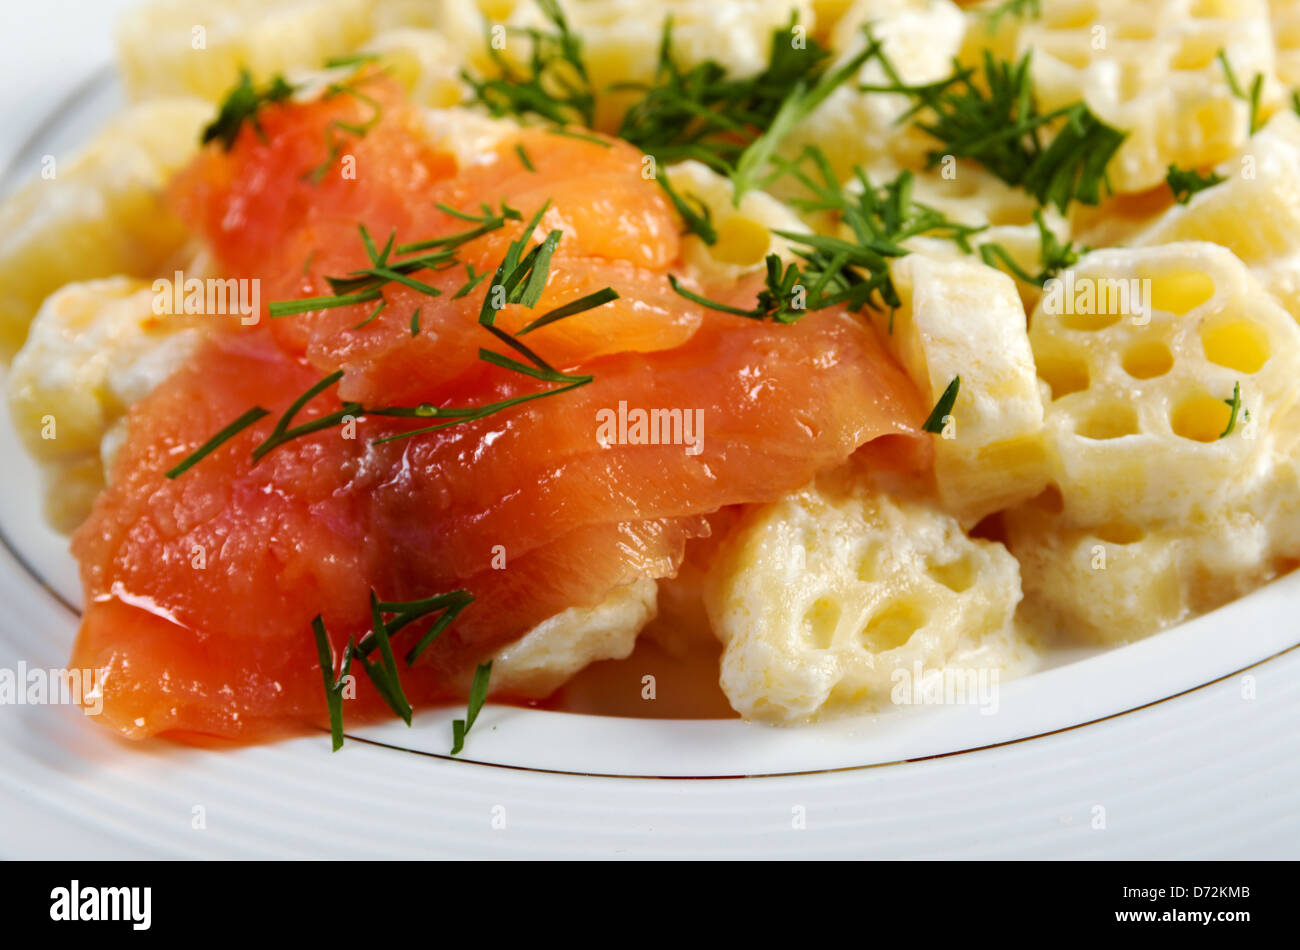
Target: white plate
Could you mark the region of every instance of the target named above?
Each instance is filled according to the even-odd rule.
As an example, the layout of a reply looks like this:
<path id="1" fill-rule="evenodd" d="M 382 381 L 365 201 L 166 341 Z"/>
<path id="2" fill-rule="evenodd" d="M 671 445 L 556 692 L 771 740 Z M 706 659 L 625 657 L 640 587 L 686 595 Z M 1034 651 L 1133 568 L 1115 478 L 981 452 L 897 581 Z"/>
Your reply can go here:
<path id="1" fill-rule="evenodd" d="M 421 715 L 412 730 L 398 724 L 356 732 L 343 752 L 332 756 L 324 736 L 233 752 L 200 752 L 160 742 L 133 744 L 110 737 L 71 708 L 1 706 L 0 851 L 4 856 L 266 855 L 275 856 L 566 855 L 1189 856 L 1193 855 L 1296 856 L 1300 833 L 1293 816 L 1300 773 L 1300 655 L 1294 611 L 1300 600 L 1300 576 L 1293 576 L 1197 621 L 1120 650 L 1055 658 L 1059 666 L 1001 687 L 995 716 L 971 706 L 934 707 L 800 730 L 774 730 L 733 721 L 632 720 L 487 706 L 476 725 L 463 762 L 445 756 L 455 709 Z M 63 541 L 40 524 L 34 469 L 20 452 L 6 414 L 0 426 L 0 525 L 11 551 L 0 551 L 0 667 L 62 665 L 75 630 L 76 574 Z M 32 141 L 6 143 L 22 164 L 80 140 L 116 105 L 115 86 L 91 75 L 74 96 L 28 123 Z M 632 776 L 761 776 L 738 781 L 654 781 Z"/>

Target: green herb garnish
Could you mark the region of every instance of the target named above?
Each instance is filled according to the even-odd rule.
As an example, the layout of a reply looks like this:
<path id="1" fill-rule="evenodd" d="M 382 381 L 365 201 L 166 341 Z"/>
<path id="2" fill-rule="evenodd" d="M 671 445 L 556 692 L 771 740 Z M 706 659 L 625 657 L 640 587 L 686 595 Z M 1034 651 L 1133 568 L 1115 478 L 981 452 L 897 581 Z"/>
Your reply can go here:
<path id="1" fill-rule="evenodd" d="M 312 399 L 340 381 L 345 373 L 340 369 L 318 381 L 291 404 L 281 416 L 273 430 L 264 441 L 253 450 L 252 458 L 255 463 L 278 446 L 297 437 L 329 427 L 335 423 L 331 414 L 299 426 L 290 428 L 293 419 Z M 342 415 L 347 414 L 347 406 L 351 406 L 353 410 L 359 410 L 360 406 L 356 404 L 345 404 L 345 409 L 336 414 L 341 422 Z"/>
<path id="2" fill-rule="evenodd" d="M 973 68 L 958 66 L 950 77 L 934 83 L 912 86 L 902 81 L 897 70 L 878 43 L 871 47 L 890 81 L 884 84 L 858 86 L 863 91 L 902 94 L 911 97 L 914 106 L 898 121 L 904 121 L 925 112 L 914 124 L 941 142 L 944 148 L 928 152 L 929 167 L 939 165 L 947 155 L 975 161 L 1006 183 L 1026 189 L 1041 205 L 1054 204 L 1063 214 L 1073 201 L 1091 205 L 1099 204 L 1103 185 L 1108 187 L 1105 169 L 1127 135 L 1099 121 L 1081 101 L 1044 113 L 1038 110 L 1030 81 L 1030 53 L 1014 64 L 996 60 L 988 50 L 984 51 L 983 75 L 977 79 Z M 1057 129 L 1049 144 L 1044 144 L 1043 132 Z"/>
<path id="3" fill-rule="evenodd" d="M 810 145 L 795 162 L 777 160 L 778 173 L 794 177 L 807 191 L 807 196 L 790 200 L 802 213 L 831 213 L 848 229 L 850 238 L 779 230 L 772 232 L 790 243 L 800 262 L 784 265 L 779 255 L 771 254 L 765 260 L 766 280 L 753 308 L 743 309 L 709 300 L 685 288 L 672 276 L 669 283 L 677 294 L 709 308 L 735 315 L 788 323 L 797 320 L 805 312 L 842 304 L 857 312 L 865 306 L 880 310 L 896 308 L 900 302 L 889 275 L 889 260 L 909 253 L 901 241 L 923 234 L 950 240 L 970 254 L 969 237 L 983 229 L 953 222 L 940 212 L 912 199 L 914 176 L 906 171 L 882 187 L 875 186 L 861 169 L 855 170 L 855 190 L 841 187 L 825 154 Z M 802 167 L 809 160 L 813 166 L 811 174 Z"/>
<path id="4" fill-rule="evenodd" d="M 200 461 L 221 445 L 261 419 L 269 415 L 269 411 L 261 407 L 253 407 L 215 435 L 179 464 L 166 473 L 167 479 L 175 479 Z"/>
<path id="5" fill-rule="evenodd" d="M 1006 248 L 997 243 L 986 243 L 979 247 L 980 258 L 989 266 L 1003 268 L 1024 282 L 1042 287 L 1063 270 L 1074 265 L 1087 248 L 1077 246 L 1072 242 L 1061 243 L 1054 232 L 1046 225 L 1040 209 L 1035 209 L 1033 216 L 1039 232 L 1040 246 L 1039 254 L 1041 267 L 1038 273 L 1031 274 L 1018 265 Z"/>
<path id="6" fill-rule="evenodd" d="M 366 79 L 358 80 L 355 73 L 345 81 L 332 83 L 325 88 L 323 101 L 343 95 L 353 98 L 368 108 L 369 114 L 360 122 L 333 119 L 326 125 L 327 157 L 320 163 L 301 177 L 318 184 L 342 152 L 346 134 L 362 139 L 377 124 L 382 116 L 382 106 L 377 100 L 360 90 L 359 85 Z M 352 57 L 344 57 L 337 61 L 337 65 L 353 65 L 359 67 L 374 60 L 372 56 L 359 55 Z M 371 73 L 370 78 L 377 74 Z"/>
<path id="7" fill-rule="evenodd" d="M 241 69 L 239 81 L 221 103 L 216 119 L 203 130 L 200 141 L 203 145 L 219 139 L 227 152 L 232 148 L 245 122 L 249 123 L 265 141 L 265 137 L 258 119 L 258 113 L 263 106 L 287 100 L 296 90 L 278 73 L 263 87 L 255 86 L 248 71 Z"/>
<path id="8" fill-rule="evenodd" d="M 1002 20 L 1007 17 L 1022 19 L 1036 18 L 1042 16 L 1041 0 L 1004 0 L 994 6 L 981 11 L 984 17 L 986 31 L 991 34 L 996 32 Z"/>
<path id="9" fill-rule="evenodd" d="M 342 694 L 354 658 L 358 661 L 387 705 L 410 726 L 412 721 L 412 709 L 405 696 L 391 642 L 393 636 L 411 624 L 436 614 L 437 618 L 407 653 L 404 662 L 409 668 L 421 654 L 475 599 L 469 592 L 463 589 L 409 602 L 381 602 L 372 589 L 370 596 L 371 630 L 357 645 L 350 639 L 343 653 L 340 672 L 335 679 L 331 648 L 322 617 L 318 615 L 312 622 L 330 716 L 333 748 L 336 752 L 343 744 Z M 376 663 L 368 658 L 378 650 L 380 658 Z M 390 619 L 384 619 L 385 613 L 395 615 Z"/>
<path id="10" fill-rule="evenodd" d="M 522 165 L 528 172 L 537 172 L 527 151 L 521 143 L 517 143 L 513 148 Z"/>
<path id="11" fill-rule="evenodd" d="M 453 721 L 453 745 L 450 755 L 457 755 L 463 750 L 465 738 L 472 727 L 487 697 L 492 661 L 488 661 L 476 668 L 469 696 L 466 719 Z"/>
<path id="12" fill-rule="evenodd" d="M 955 376 L 951 381 L 939 398 L 932 411 L 922 426 L 923 431 L 935 434 L 941 434 L 944 427 L 944 420 L 951 412 L 956 400 L 960 385 L 960 376 Z"/>
<path id="13" fill-rule="evenodd" d="M 312 623 L 330 718 L 333 751 L 338 751 L 344 743 L 342 708 L 342 695 L 349 674 L 354 653 L 354 645 L 350 638 L 343 652 L 340 670 L 336 678 L 333 674 L 334 666 L 331 647 L 322 617 L 317 614 Z"/>
<path id="14" fill-rule="evenodd" d="M 1264 77 L 1262 73 L 1256 74 L 1248 91 L 1241 86 L 1227 57 L 1225 50 L 1220 49 L 1216 57 L 1220 62 L 1232 95 L 1238 99 L 1246 102 L 1249 106 L 1249 134 L 1253 135 L 1261 125 L 1259 115 L 1260 103 L 1263 87 Z"/>
<path id="15" fill-rule="evenodd" d="M 746 150 L 771 128 L 787 102 L 797 93 L 806 104 L 809 90 L 821 83 L 830 52 L 810 38 L 803 50 L 791 43 L 791 31 L 798 22 L 793 15 L 788 27 L 773 32 L 767 67 L 752 77 L 734 78 L 718 62 L 709 60 L 684 71 L 677 66 L 672 52 L 672 18 L 665 18 L 654 80 L 647 84 L 621 83 L 612 88 L 642 95 L 623 116 L 617 135 L 664 163 L 695 159 L 726 175 L 732 175 Z M 786 125 L 795 107 L 788 107 Z"/>
<path id="16" fill-rule="evenodd" d="M 776 114 L 758 137 L 748 145 L 737 160 L 731 176 L 733 184 L 733 203 L 738 204 L 744 193 L 756 186 L 759 175 L 766 170 L 777 148 L 797 125 L 820 106 L 834 90 L 854 76 L 868 59 L 882 53 L 879 43 L 872 38 L 866 47 L 833 71 L 819 76 L 814 84 L 799 83 L 783 101 Z"/>
<path id="17" fill-rule="evenodd" d="M 1212 171 L 1207 175 L 1203 175 L 1194 169 L 1181 169 L 1172 163 L 1168 168 L 1165 180 L 1179 204 L 1187 204 L 1193 195 L 1223 182 L 1226 178 Z"/>
<path id="18" fill-rule="evenodd" d="M 353 327 L 354 330 L 363 328 L 375 320 L 386 307 L 387 303 L 386 300 L 381 299 L 379 303 L 366 319 L 362 321 Z"/>
<path id="19" fill-rule="evenodd" d="M 708 246 L 717 242 L 717 234 L 712 225 L 711 212 L 707 206 L 693 195 L 688 196 L 696 201 L 694 205 L 674 189 L 666 173 L 656 175 L 657 182 L 686 225 L 687 233 L 696 233 Z"/>
<path id="20" fill-rule="evenodd" d="M 474 97 L 495 116 L 538 115 L 560 126 L 576 122 L 587 127 L 594 125 L 595 111 L 595 93 L 586 70 L 580 37 L 572 31 L 557 0 L 537 0 L 549 28 L 509 28 L 507 33 L 528 38 L 530 46 L 528 65 L 518 67 L 489 41 L 486 47 L 500 76 L 494 78 L 478 79 L 463 71 L 462 78 L 471 87 Z"/>
<path id="21" fill-rule="evenodd" d="M 619 297 L 612 288 L 605 288 L 545 312 L 512 336 L 494 325 L 496 316 L 504 306 L 515 303 L 532 309 L 539 302 L 549 276 L 550 261 L 562 236 L 558 230 L 551 231 L 542 242 L 529 248 L 532 236 L 550 205 L 549 200 L 531 218 L 520 237 L 510 243 L 480 311 L 479 324 L 522 357 L 523 361 L 483 348 L 478 355 L 483 361 L 557 386 L 474 407 L 440 407 L 432 405 L 367 407 L 355 402 L 343 402 L 340 408 L 303 424 L 291 425 L 295 417 L 312 400 L 343 378 L 341 369 L 319 380 L 288 407 L 269 436 L 252 452 L 255 463 L 286 442 L 365 416 L 445 420 L 435 424 L 376 439 L 374 444 L 390 442 L 481 419 L 529 401 L 560 394 L 590 383 L 594 377 L 561 372 L 550 365 L 517 337 L 580 313 L 599 307 Z M 383 248 L 379 250 L 364 226 L 359 227 L 362 244 L 373 265 L 346 278 L 327 278 L 334 289 L 355 291 L 330 297 L 271 303 L 272 315 L 343 306 L 378 299 L 385 282 L 401 282 L 436 296 L 441 292 L 407 276 L 420 267 L 456 263 L 450 243 L 461 242 L 522 215 L 504 205 L 501 216 L 492 216 L 486 205 L 483 219 L 444 207 L 452 215 L 480 223 L 480 227 L 454 236 L 398 247 L 398 252 L 412 248 L 442 247 L 434 253 L 389 264 L 396 236 L 391 234 Z M 258 406 L 217 436 L 173 471 L 178 476 L 227 439 L 269 413 Z M 456 295 L 463 296 L 486 277 L 466 265 L 471 280 Z M 418 332 L 418 309 L 412 317 L 412 336 Z"/>
<path id="22" fill-rule="evenodd" d="M 412 709 L 403 691 L 389 636 L 389 628 L 383 619 L 377 595 L 371 590 L 370 601 L 372 621 L 372 632 L 365 637 L 353 653 L 381 696 L 393 711 L 410 726 L 412 718 Z M 380 660 L 376 662 L 369 660 L 368 654 L 376 649 L 380 654 Z"/>
<path id="23" fill-rule="evenodd" d="M 1236 426 L 1239 413 L 1242 412 L 1242 407 L 1240 389 L 1240 384 L 1238 382 L 1234 384 L 1234 391 L 1231 398 L 1222 401 L 1230 407 L 1231 411 L 1229 420 L 1225 429 L 1218 438 L 1223 439 L 1232 433 Z M 1249 414 L 1247 410 L 1244 414 L 1244 418 L 1249 418 Z"/>

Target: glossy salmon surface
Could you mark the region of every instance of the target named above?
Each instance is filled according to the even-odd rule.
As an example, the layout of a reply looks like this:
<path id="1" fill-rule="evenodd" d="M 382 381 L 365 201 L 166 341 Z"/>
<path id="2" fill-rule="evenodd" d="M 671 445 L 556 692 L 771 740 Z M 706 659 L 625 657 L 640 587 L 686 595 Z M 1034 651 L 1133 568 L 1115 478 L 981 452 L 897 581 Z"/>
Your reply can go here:
<path id="1" fill-rule="evenodd" d="M 124 735 L 259 741 L 328 722 L 312 619 L 320 614 L 336 657 L 371 629 L 370 596 L 401 602 L 464 588 L 475 600 L 401 676 L 413 705 L 462 698 L 474 665 L 568 606 L 592 606 L 632 578 L 673 576 L 691 539 L 707 536 L 719 510 L 779 498 L 877 439 L 912 446 L 926 408 L 863 320 L 838 310 L 816 311 L 787 326 L 720 314 L 677 296 L 667 284 L 671 272 L 690 282 L 677 257 L 681 224 L 631 146 L 528 130 L 465 168 L 427 143 L 419 113 L 381 87 L 382 118 L 315 177 L 310 172 L 330 156 L 331 122 L 356 120 L 356 103 L 336 101 L 270 106 L 227 152 L 213 145 L 172 185 L 173 200 L 224 276 L 259 278 L 264 302 L 330 295 L 326 277 L 346 275 L 370 263 L 359 226 L 379 245 L 416 243 L 475 227 L 463 217 L 508 207 L 519 216 L 457 248 L 454 264 L 413 274 L 427 289 L 388 283 L 377 301 L 227 326 L 129 414 L 129 435 L 93 513 L 74 538 L 88 604 L 71 665 L 101 672 L 105 723 Z M 618 299 L 529 333 L 526 344 L 555 369 L 591 382 L 466 423 L 391 441 L 379 440 L 429 425 L 427 420 L 367 414 L 289 441 L 254 463 L 251 454 L 291 403 L 330 372 L 343 376 L 302 408 L 295 425 L 337 412 L 342 405 L 474 407 L 544 390 L 555 385 L 485 361 L 479 351 L 512 352 L 478 322 L 491 276 L 456 299 L 473 274 L 492 274 L 532 217 L 544 208 L 532 240 L 561 231 L 543 294 L 534 309 L 511 303 L 497 316 L 497 326 L 512 333 L 543 312 L 610 286 Z M 694 443 L 610 439 L 600 422 L 634 409 L 676 411 L 699 420 Z M 179 476 L 165 474 L 253 405 L 270 412 Z M 358 674 L 357 696 L 344 704 L 349 723 L 391 714 L 371 683 Z M 399 659 L 429 624 L 417 622 L 393 638 Z"/>

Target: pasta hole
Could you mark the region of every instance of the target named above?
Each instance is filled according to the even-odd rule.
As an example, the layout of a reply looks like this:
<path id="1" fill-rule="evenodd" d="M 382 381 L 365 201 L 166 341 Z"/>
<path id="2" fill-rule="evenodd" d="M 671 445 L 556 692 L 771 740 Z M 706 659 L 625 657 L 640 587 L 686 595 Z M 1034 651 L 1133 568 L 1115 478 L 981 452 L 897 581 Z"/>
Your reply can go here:
<path id="1" fill-rule="evenodd" d="M 1059 487 L 1054 484 L 1049 484 L 1046 488 L 1031 500 L 1030 504 L 1039 509 L 1049 514 L 1058 515 L 1064 511 L 1064 499 Z"/>
<path id="2" fill-rule="evenodd" d="M 1069 312 L 1062 314 L 1062 325 L 1068 329 L 1089 332 L 1096 332 L 1107 328 L 1117 323 L 1123 314 L 1119 311 L 1111 312 L 1100 308 L 1087 312 Z"/>
<path id="3" fill-rule="evenodd" d="M 925 622 L 927 618 L 925 611 L 918 605 L 908 600 L 900 600 L 888 605 L 870 619 L 862 634 L 862 641 L 865 648 L 872 652 L 881 652 L 899 647 L 906 643 L 911 637 Z"/>
<path id="4" fill-rule="evenodd" d="M 838 603 L 830 598 L 824 597 L 818 599 L 805 614 L 803 619 L 805 638 L 814 648 L 824 650 L 832 645 L 841 614 L 841 609 Z"/>
<path id="5" fill-rule="evenodd" d="M 1179 49 L 1171 61 L 1172 68 L 1176 70 L 1196 71 L 1209 67 L 1215 59 L 1219 46 L 1216 44 L 1193 40 L 1189 40 Z"/>
<path id="6" fill-rule="evenodd" d="M 1152 39 L 1155 35 L 1155 28 L 1149 24 L 1135 21 L 1120 25 L 1115 31 L 1115 36 L 1120 39 L 1127 40 L 1143 41 Z"/>
<path id="7" fill-rule="evenodd" d="M 1216 442 L 1226 429 L 1231 415 L 1231 409 L 1223 400 L 1204 394 L 1200 394 L 1183 400 L 1173 410 L 1170 421 L 1173 432 L 1183 438 L 1204 443 Z"/>
<path id="8" fill-rule="evenodd" d="M 1173 365 L 1173 356 L 1165 344 L 1157 342 L 1134 344 L 1126 350 L 1122 358 L 1122 364 L 1126 373 L 1136 379 L 1150 379 L 1161 376 L 1169 372 Z"/>
<path id="9" fill-rule="evenodd" d="M 1136 434 L 1139 432 L 1136 412 L 1132 407 L 1118 404 L 1093 410 L 1076 424 L 1076 434 L 1091 440 L 1108 440 Z"/>
<path id="10" fill-rule="evenodd" d="M 928 568 L 929 575 L 940 584 L 956 593 L 961 593 L 971 588 L 975 579 L 973 566 L 968 558 L 963 558 L 946 564 L 932 565 Z"/>
<path id="11" fill-rule="evenodd" d="M 1206 358 L 1213 363 L 1248 374 L 1253 374 L 1263 367 L 1270 355 L 1267 337 L 1258 327 L 1244 321 L 1236 321 L 1212 324 L 1202 328 L 1200 335 Z"/>
<path id="12" fill-rule="evenodd" d="M 856 572 L 858 580 L 865 583 L 874 583 L 877 579 L 877 568 L 879 553 L 877 546 L 873 545 L 867 550 L 861 553 L 856 559 L 857 563 Z"/>
<path id="13" fill-rule="evenodd" d="M 1091 58 L 1087 49 L 1079 45 L 1077 39 L 1073 37 L 1068 37 L 1062 42 L 1056 42 L 1044 45 L 1044 52 L 1066 64 L 1076 69 L 1084 69 L 1089 65 Z"/>
<path id="14" fill-rule="evenodd" d="M 1237 8 L 1239 0 L 1194 0 L 1190 12 L 1191 17 L 1210 19 L 1229 19 L 1239 16 L 1240 12 Z"/>
<path id="15" fill-rule="evenodd" d="M 1128 545 L 1138 542 L 1145 536 L 1145 532 L 1137 526 L 1126 522 L 1114 522 L 1102 526 L 1094 530 L 1094 534 L 1099 540 L 1116 545 Z"/>
<path id="16" fill-rule="evenodd" d="M 1176 315 L 1182 315 L 1206 302 L 1214 295 L 1215 287 L 1213 280 L 1206 274 L 1199 272 L 1185 272 L 1178 274 L 1162 275 L 1151 280 L 1150 304 L 1153 309 Z"/>
<path id="17" fill-rule="evenodd" d="M 717 242 L 709 249 L 714 259 L 726 264 L 749 266 L 761 262 L 770 249 L 770 233 L 762 224 L 742 215 L 734 215 L 716 225 Z"/>
<path id="18" fill-rule="evenodd" d="M 1096 5 L 1092 3 L 1077 3 L 1067 5 L 1063 4 L 1043 11 L 1044 22 L 1047 27 L 1054 30 L 1078 30 L 1090 25 L 1099 17 Z"/>
<path id="19" fill-rule="evenodd" d="M 1038 360 L 1037 373 L 1048 385 L 1051 391 L 1051 398 L 1055 400 L 1071 393 L 1086 390 L 1090 383 L 1090 375 L 1087 365 L 1081 358 L 1070 356 L 1045 356 Z"/>

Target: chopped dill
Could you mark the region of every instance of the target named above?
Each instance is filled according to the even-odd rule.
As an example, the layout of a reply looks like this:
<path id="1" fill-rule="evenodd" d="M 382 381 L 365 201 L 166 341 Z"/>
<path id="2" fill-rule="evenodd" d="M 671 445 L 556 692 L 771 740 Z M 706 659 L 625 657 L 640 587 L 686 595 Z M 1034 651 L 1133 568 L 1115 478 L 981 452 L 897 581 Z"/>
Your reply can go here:
<path id="1" fill-rule="evenodd" d="M 960 375 L 954 377 L 939 398 L 930 414 L 922 426 L 923 431 L 935 434 L 941 434 L 944 428 L 944 421 L 950 414 L 957 398 L 960 386 Z"/>
<path id="2" fill-rule="evenodd" d="M 1165 180 L 1178 204 L 1187 204 L 1193 195 L 1225 181 L 1225 177 L 1212 171 L 1206 176 L 1194 169 L 1181 169 L 1173 164 L 1169 164 Z"/>

